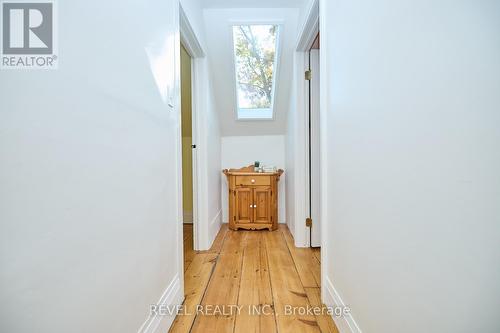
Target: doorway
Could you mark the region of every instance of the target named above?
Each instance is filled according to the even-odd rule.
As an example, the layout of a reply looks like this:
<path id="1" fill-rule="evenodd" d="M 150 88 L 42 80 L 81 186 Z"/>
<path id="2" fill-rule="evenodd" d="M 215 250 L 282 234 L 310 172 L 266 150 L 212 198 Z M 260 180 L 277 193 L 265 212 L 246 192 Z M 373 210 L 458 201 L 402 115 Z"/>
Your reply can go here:
<path id="1" fill-rule="evenodd" d="M 319 106 L 320 98 L 320 37 L 319 32 L 308 50 L 306 55 L 307 79 L 307 119 L 308 123 L 307 128 L 307 178 L 308 202 L 307 207 L 309 234 L 309 241 L 310 247 L 321 247 L 320 195 L 320 110 Z"/>
<path id="2" fill-rule="evenodd" d="M 190 55 L 181 42 L 180 55 L 180 70 L 181 92 L 181 123 L 182 145 L 182 174 L 183 230 L 184 267 L 188 267 L 192 256 L 194 253 L 194 218 L 195 214 L 193 178 L 193 148 L 197 147 L 193 144 L 193 123 L 192 100 L 192 60 Z"/>

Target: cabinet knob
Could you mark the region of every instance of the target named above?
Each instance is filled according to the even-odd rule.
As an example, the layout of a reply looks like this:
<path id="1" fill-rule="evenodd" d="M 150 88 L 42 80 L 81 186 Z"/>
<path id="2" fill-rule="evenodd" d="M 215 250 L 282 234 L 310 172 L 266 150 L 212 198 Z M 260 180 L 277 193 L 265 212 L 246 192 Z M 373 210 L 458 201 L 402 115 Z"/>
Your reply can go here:
<path id="1" fill-rule="evenodd" d="M 255 179 L 251 179 L 251 183 L 255 183 Z"/>

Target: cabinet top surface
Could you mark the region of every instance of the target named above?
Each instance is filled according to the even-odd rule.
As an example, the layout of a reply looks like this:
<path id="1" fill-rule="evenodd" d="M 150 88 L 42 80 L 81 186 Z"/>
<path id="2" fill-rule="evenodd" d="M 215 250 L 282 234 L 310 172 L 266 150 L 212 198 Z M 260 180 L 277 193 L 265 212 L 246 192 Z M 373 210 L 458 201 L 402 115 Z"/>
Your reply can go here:
<path id="1" fill-rule="evenodd" d="M 282 174 L 279 171 L 275 172 L 243 172 L 235 171 L 237 172 L 228 171 L 227 172 L 223 172 L 227 175 L 242 175 L 261 176 L 278 175 Z"/>
<path id="2" fill-rule="evenodd" d="M 231 175 L 236 175 L 236 176 L 240 175 L 245 176 L 243 175 L 260 176 L 271 176 L 275 175 L 280 176 L 284 171 L 281 169 L 279 169 L 275 172 L 257 172 L 253 171 L 253 166 L 247 166 L 249 167 L 245 167 L 238 169 L 225 169 L 224 168 L 223 173 L 228 176 Z"/>

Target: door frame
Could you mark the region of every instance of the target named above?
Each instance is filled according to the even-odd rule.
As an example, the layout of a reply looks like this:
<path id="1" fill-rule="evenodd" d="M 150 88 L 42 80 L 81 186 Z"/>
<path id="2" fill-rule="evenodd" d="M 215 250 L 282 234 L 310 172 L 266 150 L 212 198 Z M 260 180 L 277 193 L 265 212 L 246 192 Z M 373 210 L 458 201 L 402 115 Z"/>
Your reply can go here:
<path id="1" fill-rule="evenodd" d="M 310 247 L 310 229 L 305 224 L 306 219 L 309 215 L 309 153 L 308 148 L 309 140 L 308 133 L 309 129 L 308 116 L 309 92 L 309 86 L 304 77 L 304 73 L 309 69 L 308 54 L 310 48 L 319 32 L 319 0 L 315 0 L 311 2 L 307 11 L 306 20 L 302 28 L 296 45 L 294 66 L 294 70 L 296 74 L 296 80 L 295 85 L 297 114 L 298 116 L 295 137 L 296 143 L 295 147 L 296 151 L 294 164 L 296 172 L 295 177 L 295 182 L 296 186 L 295 193 L 296 196 L 294 218 L 295 222 L 294 227 L 294 233 L 295 245 L 298 247 Z"/>
<path id="2" fill-rule="evenodd" d="M 320 116 L 319 112 L 320 94 L 320 80 L 321 76 L 320 71 L 320 50 L 311 48 L 308 52 L 308 64 L 311 71 L 311 79 L 309 80 L 308 103 L 307 111 L 310 125 L 307 138 L 308 144 L 307 148 L 308 158 L 310 163 L 307 167 L 307 182 L 310 193 L 311 199 L 308 203 L 308 212 L 313 222 L 312 227 L 308 228 L 309 238 L 309 246 L 314 247 L 321 246 L 321 230 L 322 222 L 321 218 L 320 189 L 321 184 L 320 167 L 321 155 L 320 132 Z"/>
<path id="3" fill-rule="evenodd" d="M 200 86 L 205 74 L 202 69 L 202 60 L 205 56 L 204 52 L 181 4 L 179 4 L 179 21 L 180 41 L 191 58 L 191 69 L 192 121 L 192 144 L 196 146 L 202 135 L 201 130 L 201 126 L 203 119 L 200 119 L 201 109 L 204 102 L 203 87 Z M 200 230 L 204 230 L 199 224 L 206 220 L 206 213 L 203 209 L 203 198 L 207 198 L 204 193 L 206 178 L 202 168 L 205 156 L 196 148 L 192 148 L 193 206 L 193 245 L 195 250 L 200 249 Z M 181 233 L 181 246 L 183 242 L 182 233 Z M 182 192 L 179 197 L 182 198 Z"/>
<path id="4" fill-rule="evenodd" d="M 298 144 L 296 158 L 306 160 L 307 149 L 305 144 L 307 139 L 306 123 L 306 87 L 305 80 L 301 80 L 305 68 L 307 51 L 312 44 L 316 35 L 321 32 L 320 50 L 319 54 L 320 60 L 320 68 L 322 73 L 329 73 L 333 61 L 328 56 L 330 52 L 328 41 L 329 30 L 325 28 L 329 18 L 326 14 L 330 4 L 328 0 L 312 0 L 306 15 L 306 20 L 300 32 L 295 54 L 296 59 L 294 70 L 298 75 L 296 90 L 297 96 L 297 105 L 300 124 L 297 128 Z M 328 157 L 327 122 L 329 107 L 329 98 L 325 91 L 329 91 L 331 78 L 326 75 L 320 75 L 320 140 L 320 156 L 319 167 L 321 180 L 320 185 L 320 210 L 321 234 L 321 301 L 328 305 L 342 304 L 341 300 L 335 299 L 333 286 L 327 276 L 329 261 L 328 255 L 329 225 L 332 221 L 328 221 Z M 305 181 L 306 171 L 305 165 L 301 165 L 295 161 L 295 166 L 297 171 L 296 180 L 298 187 L 296 193 L 306 193 Z M 305 225 L 301 223 L 295 223 L 295 230 L 297 234 L 301 234 L 303 238 L 307 231 Z M 295 221 L 305 221 L 305 214 L 304 219 Z M 337 326 L 339 321 L 335 320 Z"/>
<path id="5" fill-rule="evenodd" d="M 324 9 L 328 6 L 328 0 L 312 0 L 308 9 L 305 22 L 300 31 L 295 54 L 294 70 L 297 76 L 295 89 L 298 120 L 298 125 L 296 129 L 296 155 L 294 163 L 296 170 L 295 180 L 297 188 L 295 192 L 297 204 L 304 197 L 300 196 L 307 193 L 307 187 L 306 177 L 308 177 L 306 163 L 308 158 L 307 141 L 307 119 L 308 87 L 303 77 L 307 62 L 307 53 L 317 35 L 321 30 L 320 53 L 319 51 L 321 73 L 329 73 L 328 69 L 331 65 L 331 61 L 328 57 L 329 50 L 326 25 L 328 18 Z M 328 97 L 323 91 L 329 91 L 330 79 L 325 75 L 320 75 L 320 139 L 320 156 L 319 167 L 321 180 L 320 185 L 320 212 L 321 234 L 321 299 L 324 304 L 331 305 L 340 303 L 332 298 L 332 286 L 330 281 L 327 277 L 329 259 L 327 250 L 329 229 L 327 204 L 328 200 L 327 137 Z M 298 205 L 295 214 L 295 229 L 296 246 L 309 246 L 308 228 L 304 223 L 307 212 L 306 205 Z"/>

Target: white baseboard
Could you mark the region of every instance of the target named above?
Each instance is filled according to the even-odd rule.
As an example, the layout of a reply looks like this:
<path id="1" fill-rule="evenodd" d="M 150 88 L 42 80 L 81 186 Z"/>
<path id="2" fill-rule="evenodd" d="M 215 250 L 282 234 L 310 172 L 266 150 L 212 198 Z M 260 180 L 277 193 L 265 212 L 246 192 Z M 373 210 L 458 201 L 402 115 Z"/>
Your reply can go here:
<path id="1" fill-rule="evenodd" d="M 188 211 L 184 210 L 183 213 L 183 223 L 193 223 L 193 213 L 192 211 Z"/>
<path id="2" fill-rule="evenodd" d="M 171 306 L 178 305 L 182 304 L 184 298 L 179 276 L 177 274 L 165 290 L 157 303 L 158 306 Z M 158 315 L 150 315 L 143 324 L 138 331 L 138 333 L 163 333 L 168 332 L 168 330 L 175 318 L 175 315 L 162 316 L 157 314 Z"/>
<path id="3" fill-rule="evenodd" d="M 334 315 L 333 319 L 340 333 L 363 333 L 359 327 L 353 317 L 351 313 L 347 314 L 339 317 Z M 346 307 L 339 294 L 328 277 L 326 277 L 324 283 L 325 290 L 324 295 L 324 302 L 327 306 L 336 307 Z"/>

